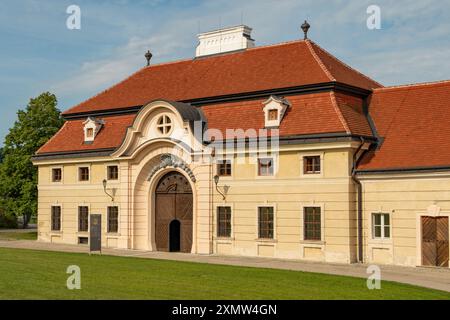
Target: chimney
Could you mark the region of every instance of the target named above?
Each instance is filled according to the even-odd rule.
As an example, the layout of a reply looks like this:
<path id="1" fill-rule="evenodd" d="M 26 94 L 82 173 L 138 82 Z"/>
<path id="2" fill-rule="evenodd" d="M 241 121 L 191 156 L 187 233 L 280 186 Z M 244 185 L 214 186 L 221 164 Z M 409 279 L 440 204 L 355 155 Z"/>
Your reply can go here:
<path id="1" fill-rule="evenodd" d="M 204 56 L 222 53 L 240 50 L 244 50 L 255 46 L 254 40 L 251 37 L 251 33 L 252 29 L 250 27 L 243 25 L 226 28 L 218 30 L 202 33 L 198 35 L 199 41 L 196 51 L 196 57 Z"/>

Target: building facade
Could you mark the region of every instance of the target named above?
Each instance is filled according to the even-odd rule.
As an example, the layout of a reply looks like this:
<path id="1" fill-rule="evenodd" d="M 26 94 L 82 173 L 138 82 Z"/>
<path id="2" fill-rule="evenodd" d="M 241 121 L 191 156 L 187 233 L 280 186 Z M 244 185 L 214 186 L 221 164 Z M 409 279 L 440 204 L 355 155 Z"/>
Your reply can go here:
<path id="1" fill-rule="evenodd" d="M 38 151 L 33 160 L 39 169 L 38 234 L 40 241 L 81 245 L 89 242 L 89 215 L 102 214 L 102 245 L 113 248 L 243 256 L 256 256 L 344 263 L 358 262 L 418 266 L 422 265 L 448 267 L 450 199 L 450 149 L 445 135 L 449 132 L 446 115 L 450 113 L 450 81 L 395 87 L 385 87 L 348 66 L 308 39 L 256 48 L 249 27 L 241 26 L 201 34 L 196 58 L 147 66 L 111 88 L 64 112 L 66 122 L 59 132 Z"/>

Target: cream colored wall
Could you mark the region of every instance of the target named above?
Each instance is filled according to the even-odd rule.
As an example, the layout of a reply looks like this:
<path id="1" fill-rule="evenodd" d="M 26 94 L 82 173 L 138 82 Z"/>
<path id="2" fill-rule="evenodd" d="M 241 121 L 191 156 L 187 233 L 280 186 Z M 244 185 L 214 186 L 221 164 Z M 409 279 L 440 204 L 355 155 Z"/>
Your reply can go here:
<path id="1" fill-rule="evenodd" d="M 317 145 L 313 151 L 282 151 L 277 161 L 278 170 L 274 177 L 257 177 L 257 157 L 234 158 L 232 178 L 221 178 L 219 186 L 229 186 L 226 202 L 214 189 L 212 183 L 215 167 L 207 163 L 197 163 L 190 166 L 197 180 L 193 185 L 194 197 L 194 243 L 192 252 L 206 254 L 212 253 L 314 260 L 348 263 L 355 261 L 356 247 L 355 195 L 350 173 L 352 148 L 332 149 L 320 149 Z M 159 143 L 146 148 L 135 158 L 129 160 L 70 163 L 59 165 L 39 165 L 39 240 L 76 244 L 79 236 L 87 236 L 77 232 L 78 205 L 90 206 L 90 213 L 101 213 L 103 218 L 104 245 L 112 247 L 154 250 L 152 205 L 151 192 L 159 177 L 170 168 L 157 174 L 153 180 L 148 181 L 149 170 L 159 162 L 161 154 L 171 152 L 172 146 Z M 103 191 L 102 181 L 106 176 L 107 164 L 119 164 L 120 179 L 117 183 L 108 182 L 108 188 L 116 188 L 114 204 L 119 206 L 119 233 L 112 235 L 106 233 L 106 216 L 107 206 L 112 204 L 111 200 Z M 323 215 L 323 241 L 307 242 L 302 240 L 303 228 L 303 206 L 321 206 Z M 275 241 L 261 241 L 257 239 L 257 207 L 272 204 L 275 208 Z M 232 239 L 216 239 L 216 209 L 217 205 L 232 205 L 233 227 Z M 319 175 L 302 175 L 302 156 L 321 155 L 323 173 Z M 62 232 L 50 232 L 50 208 L 52 204 L 62 204 Z M 91 166 L 91 180 L 87 182 L 78 182 L 78 166 Z M 63 183 L 51 183 L 51 167 L 63 167 Z"/>
<path id="2" fill-rule="evenodd" d="M 115 182 L 111 181 L 108 182 L 108 191 L 112 192 L 114 188 L 116 194 L 114 203 L 104 192 L 102 182 L 106 177 L 106 164 L 117 164 L 117 162 L 99 163 L 93 163 L 85 162 L 77 164 L 49 165 L 43 165 L 39 166 L 38 203 L 38 231 L 39 240 L 64 243 L 76 244 L 78 241 L 78 237 L 88 236 L 88 233 L 82 233 L 78 232 L 78 206 L 88 206 L 90 214 L 102 214 L 102 219 L 103 239 L 105 239 L 105 245 L 115 247 L 120 237 L 121 232 L 114 235 L 110 234 L 106 234 L 107 222 L 107 206 L 119 206 L 119 211 L 123 206 L 120 195 L 121 190 L 119 181 Z M 51 219 L 50 214 L 52 205 L 60 205 L 62 208 L 62 227 L 60 232 L 51 231 Z M 90 167 L 90 181 L 84 182 L 78 181 L 78 167 L 85 166 Z M 62 168 L 63 174 L 62 182 L 58 183 L 51 182 L 51 170 L 55 167 Z M 119 229 L 123 226 L 119 223 Z"/>
<path id="3" fill-rule="evenodd" d="M 281 152 L 278 161 L 279 170 L 274 177 L 258 177 L 256 157 L 234 158 L 232 178 L 224 177 L 220 179 L 219 187 L 229 187 L 225 202 L 215 191 L 214 204 L 214 232 L 216 236 L 216 207 L 221 205 L 232 206 L 232 239 L 215 239 L 214 246 L 215 252 L 221 254 L 260 256 L 270 256 L 280 258 L 305 259 L 349 263 L 355 261 L 356 247 L 356 234 L 354 190 L 349 174 L 351 165 L 350 149 L 342 150 L 322 150 L 302 152 L 296 151 Z M 302 240 L 303 226 L 303 206 L 322 206 L 324 219 L 323 228 L 323 242 L 307 242 Z M 257 207 L 266 205 L 275 207 L 275 241 L 258 241 L 258 224 Z M 323 175 L 302 175 L 302 158 L 307 155 L 321 155 L 323 162 Z"/>
<path id="4" fill-rule="evenodd" d="M 439 215 L 448 215 L 450 211 L 450 176 L 446 174 L 434 173 L 430 174 L 413 174 L 374 176 L 361 176 L 363 186 L 364 222 L 364 251 L 365 261 L 369 263 L 392 264 L 410 266 L 421 265 L 420 242 L 421 237 L 419 223 L 420 215 L 434 215 L 428 212 L 430 207 L 434 205 L 440 208 Z M 371 215 L 378 212 L 391 213 L 391 239 L 382 241 L 373 239 Z"/>

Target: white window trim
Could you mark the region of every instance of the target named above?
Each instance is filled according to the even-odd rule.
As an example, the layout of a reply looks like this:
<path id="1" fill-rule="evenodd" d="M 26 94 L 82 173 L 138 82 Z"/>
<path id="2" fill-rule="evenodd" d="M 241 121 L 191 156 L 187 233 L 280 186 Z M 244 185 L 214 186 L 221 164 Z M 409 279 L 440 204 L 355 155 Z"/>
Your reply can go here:
<path id="1" fill-rule="evenodd" d="M 105 166 L 105 177 L 108 182 L 109 183 L 113 184 L 118 183 L 116 184 L 120 183 L 120 165 L 117 163 L 110 163 Z M 110 180 L 108 176 L 108 167 L 112 167 L 113 166 L 117 166 L 118 168 L 118 179 L 114 180 Z"/>
<path id="2" fill-rule="evenodd" d="M 89 233 L 90 227 L 90 222 L 91 208 L 91 204 L 83 203 L 78 203 L 76 207 L 76 225 L 77 245 L 78 243 L 78 237 L 89 237 L 90 231 Z M 88 231 L 79 231 L 79 207 L 81 207 L 84 206 L 88 207 Z"/>
<path id="3" fill-rule="evenodd" d="M 309 178 L 313 179 L 322 178 L 324 177 L 324 152 L 301 152 L 299 153 L 300 163 L 300 177 L 305 179 L 309 179 Z M 320 173 L 309 174 L 304 172 L 304 161 L 305 157 L 312 157 L 315 156 L 319 156 L 320 158 Z"/>
<path id="4" fill-rule="evenodd" d="M 325 245 L 325 204 L 323 203 L 304 203 L 299 207 L 301 208 L 300 219 L 300 243 L 305 244 L 310 244 Z M 304 227 L 305 229 L 304 222 L 304 218 L 305 208 L 309 208 L 307 207 L 316 207 L 320 208 L 321 212 L 321 239 L 319 240 L 305 240 Z"/>
<path id="5" fill-rule="evenodd" d="M 235 240 L 234 230 L 235 228 L 235 220 L 234 207 L 234 203 L 228 203 L 225 202 L 221 203 L 216 203 L 214 206 L 214 212 L 213 217 L 214 221 L 213 226 L 213 239 L 218 241 L 220 243 L 230 243 Z M 217 220 L 218 216 L 218 208 L 221 207 L 230 207 L 231 209 L 231 233 L 230 237 L 219 237 L 217 236 L 218 226 Z"/>
<path id="6" fill-rule="evenodd" d="M 266 156 L 257 156 L 256 159 L 256 166 L 255 164 L 256 170 L 255 175 L 256 179 L 276 179 L 278 174 L 278 170 L 279 158 L 277 155 L 268 155 Z M 273 163 L 273 174 L 271 175 L 259 175 L 259 160 L 262 159 L 272 159 Z"/>
<path id="7" fill-rule="evenodd" d="M 105 223 L 104 232 L 108 238 L 115 238 L 120 236 L 121 234 L 120 230 L 121 225 L 120 221 L 121 215 L 121 209 L 119 204 L 114 203 L 110 205 L 107 205 L 106 208 L 106 213 L 105 215 L 106 219 Z M 108 232 L 108 224 L 109 220 L 108 207 L 117 207 L 118 209 L 118 227 L 117 232 Z"/>
<path id="8" fill-rule="evenodd" d="M 392 216 L 391 212 L 383 212 L 377 211 L 379 212 L 372 212 L 370 216 L 371 232 L 371 239 L 377 241 L 382 241 L 386 242 L 392 239 Z M 381 237 L 376 237 L 375 234 L 375 215 L 378 215 L 376 214 L 380 214 L 382 219 L 381 223 Z M 390 221 L 389 228 L 390 237 L 385 237 L 384 233 L 385 223 L 384 219 L 384 215 L 389 215 L 389 223 Z"/>
<path id="9" fill-rule="evenodd" d="M 214 161 L 214 173 L 220 177 L 219 182 L 220 184 L 220 181 L 230 180 L 234 180 L 234 173 L 235 169 L 234 157 L 230 155 L 228 156 L 223 155 L 223 156 L 220 157 Z M 219 175 L 218 167 L 219 163 L 218 162 L 220 161 L 230 161 L 231 165 L 231 174 L 232 175 L 228 176 Z"/>
<path id="10" fill-rule="evenodd" d="M 63 166 L 54 166 L 50 167 L 50 183 L 53 184 L 63 184 L 64 178 L 64 173 Z M 61 171 L 61 181 L 53 181 L 53 170 L 55 169 L 60 169 Z"/>
<path id="11" fill-rule="evenodd" d="M 92 179 L 92 175 L 91 164 L 80 164 L 76 166 L 77 170 L 77 183 L 86 184 L 90 184 Z M 89 170 L 89 179 L 85 181 L 82 181 L 80 175 L 80 168 L 86 168 L 86 166 Z"/>
<path id="12" fill-rule="evenodd" d="M 262 203 L 257 205 L 256 210 L 256 235 L 255 240 L 257 243 L 276 243 L 277 241 L 277 204 L 275 203 Z M 261 208 L 262 207 L 273 207 L 273 239 L 259 238 L 259 208 Z"/>

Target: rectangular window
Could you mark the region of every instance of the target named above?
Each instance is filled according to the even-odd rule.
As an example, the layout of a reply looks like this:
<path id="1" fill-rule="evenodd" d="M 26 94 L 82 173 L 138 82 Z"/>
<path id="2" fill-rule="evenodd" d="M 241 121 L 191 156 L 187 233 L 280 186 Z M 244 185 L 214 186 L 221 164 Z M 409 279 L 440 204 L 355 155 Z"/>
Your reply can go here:
<path id="1" fill-rule="evenodd" d="M 231 176 L 231 171 L 232 169 L 230 160 L 222 160 L 217 162 L 217 174 L 220 176 Z"/>
<path id="2" fill-rule="evenodd" d="M 273 239 L 274 237 L 274 208 L 272 207 L 259 207 L 258 218 L 258 224 L 259 228 L 258 237 L 261 239 Z"/>
<path id="3" fill-rule="evenodd" d="M 61 182 L 62 180 L 62 169 L 60 168 L 53 168 L 52 171 L 52 181 L 55 182 Z"/>
<path id="4" fill-rule="evenodd" d="M 89 168 L 87 167 L 80 167 L 79 170 L 79 180 L 82 181 L 89 181 Z"/>
<path id="5" fill-rule="evenodd" d="M 378 239 L 389 239 L 390 237 L 390 216 L 389 214 L 381 213 L 375 213 L 372 215 L 373 233 L 373 238 Z"/>
<path id="6" fill-rule="evenodd" d="M 81 232 L 87 232 L 88 230 L 88 224 L 89 212 L 89 208 L 86 206 L 80 206 L 79 208 L 78 227 L 78 231 Z"/>
<path id="7" fill-rule="evenodd" d="M 108 221 L 107 233 L 117 233 L 118 231 L 118 215 L 119 211 L 117 206 L 110 206 L 112 207 L 108 207 L 107 215 Z"/>
<path id="8" fill-rule="evenodd" d="M 79 237 L 78 240 L 78 244 L 88 244 L 89 242 L 89 241 L 88 237 Z"/>
<path id="9" fill-rule="evenodd" d="M 231 207 L 218 207 L 217 210 L 217 236 L 220 237 L 231 237 Z"/>
<path id="10" fill-rule="evenodd" d="M 268 111 L 268 120 L 277 120 L 278 118 L 278 110 L 276 109 L 272 109 Z"/>
<path id="11" fill-rule="evenodd" d="M 305 157 L 304 158 L 304 174 L 319 174 L 321 171 L 321 165 L 320 156 L 307 156 Z"/>
<path id="12" fill-rule="evenodd" d="M 92 128 L 88 128 L 86 131 L 86 137 L 91 138 L 94 136 L 94 129 Z"/>
<path id="13" fill-rule="evenodd" d="M 308 240 L 321 241 L 321 207 L 304 207 L 304 240 Z"/>
<path id="14" fill-rule="evenodd" d="M 60 231 L 61 229 L 61 207 L 59 206 L 52 206 L 51 209 L 51 230 L 54 231 Z"/>
<path id="15" fill-rule="evenodd" d="M 273 174 L 273 159 L 271 158 L 261 158 L 263 159 L 258 159 L 258 175 L 261 176 L 272 176 Z"/>
<path id="16" fill-rule="evenodd" d="M 119 171 L 118 170 L 118 166 L 108 166 L 107 169 L 107 174 L 108 180 L 118 180 Z"/>

